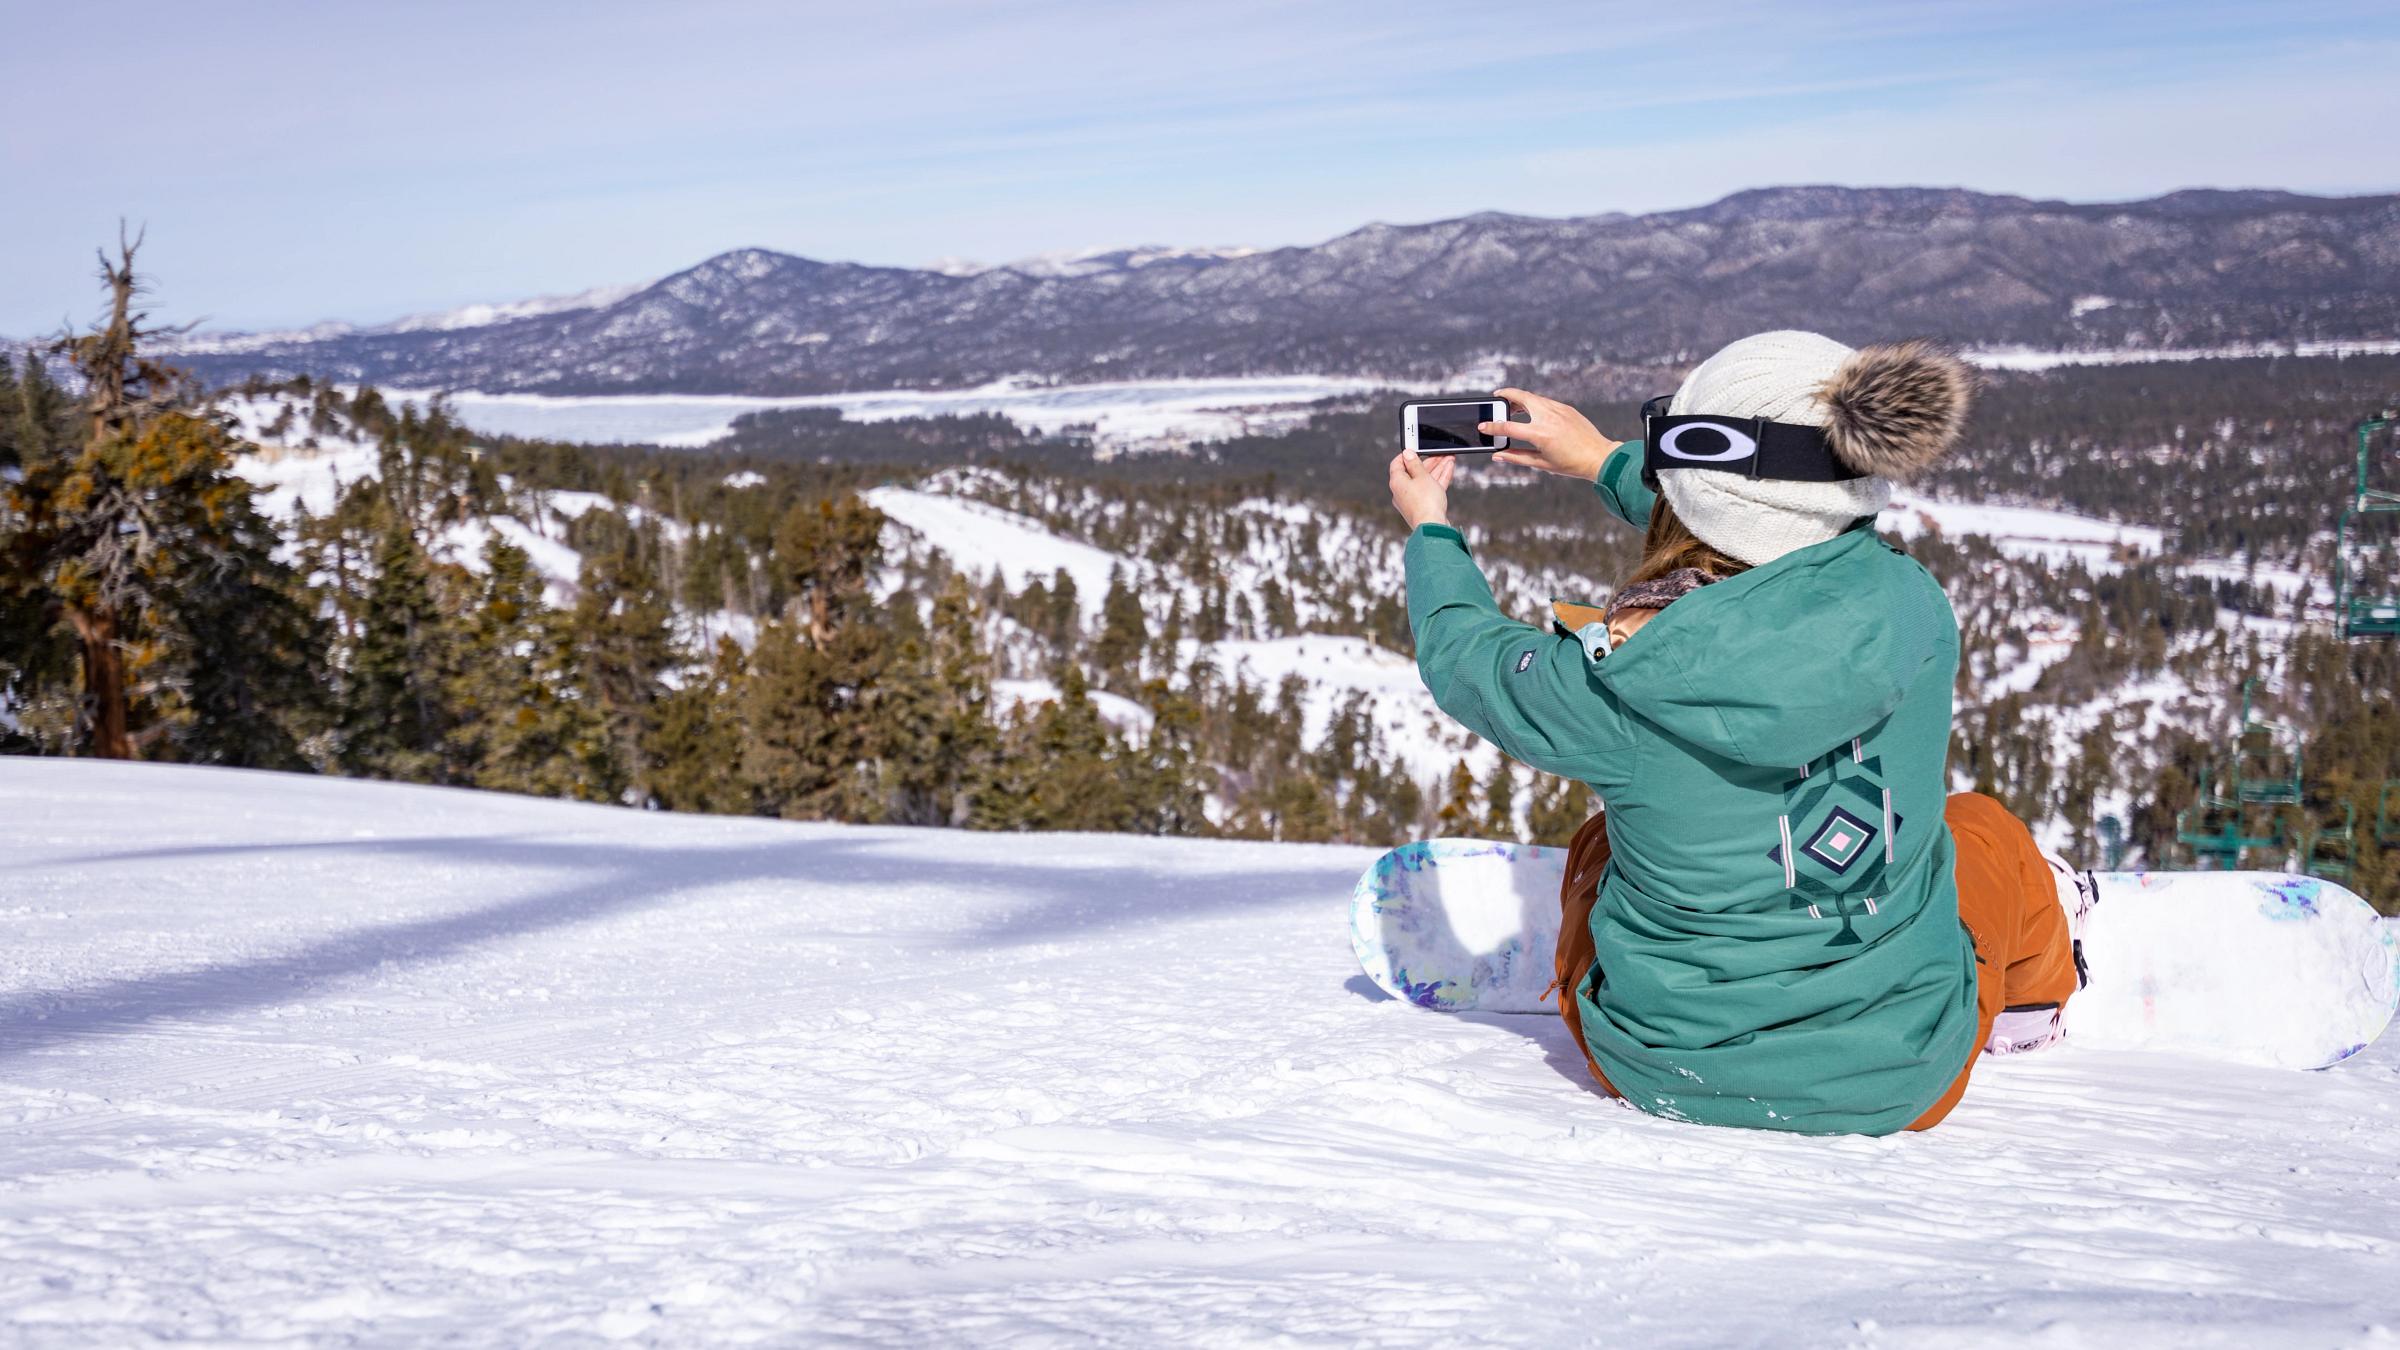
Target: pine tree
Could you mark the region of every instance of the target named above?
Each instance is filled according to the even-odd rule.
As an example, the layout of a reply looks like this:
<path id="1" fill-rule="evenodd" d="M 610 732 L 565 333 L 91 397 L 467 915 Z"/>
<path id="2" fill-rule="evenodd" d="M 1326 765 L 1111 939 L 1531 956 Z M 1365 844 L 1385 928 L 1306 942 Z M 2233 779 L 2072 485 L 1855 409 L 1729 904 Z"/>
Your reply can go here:
<path id="1" fill-rule="evenodd" d="M 219 420 L 200 414 L 190 381 L 141 350 L 154 331 L 133 301 L 145 289 L 133 270 L 138 241 L 121 241 L 117 259 L 101 258 L 109 311 L 92 333 L 56 344 L 84 380 L 84 393 L 74 418 L 36 360 L 8 383 L 4 456 L 16 464 L 0 507 L 0 543 L 9 561 L 0 607 L 10 612 L 14 654 L 0 653 L 13 681 L 55 664 L 46 636 L 64 625 L 75 647 L 77 717 L 60 747 L 118 759 L 143 754 L 216 763 L 296 767 L 317 684 L 317 634 L 297 599 L 297 578 L 275 555 L 277 541 L 253 507 L 249 486 L 233 474 L 233 442 Z M 41 693 L 21 689 L 13 696 L 38 710 L 19 724 L 40 726 Z"/>
<path id="2" fill-rule="evenodd" d="M 1537 844 L 1562 847 L 1571 842 L 1574 836 L 1598 806 L 1588 786 L 1576 780 L 1545 776 L 1537 786 L 1530 806 L 1529 821 L 1531 840 Z"/>
<path id="3" fill-rule="evenodd" d="M 1049 614 L 1039 628 L 1055 647 L 1062 662 L 1073 660 L 1082 643 L 1083 635 L 1079 592 L 1073 576 L 1063 567 L 1054 571 L 1048 593 Z"/>
<path id="4" fill-rule="evenodd" d="M 873 800 L 865 804 L 863 818 L 883 822 L 927 825 L 946 823 L 957 787 L 947 756 L 947 709 L 931 635 L 926 631 L 915 596 L 902 589 L 882 606 L 888 654 L 853 714 L 863 720 L 874 774 Z"/>
<path id="5" fill-rule="evenodd" d="M 1228 634 L 1227 597 L 1223 588 L 1219 586 L 1206 590 L 1195 618 L 1193 634 L 1201 643 L 1212 644 L 1223 640 Z"/>
<path id="6" fill-rule="evenodd" d="M 13 470 L 45 463 L 65 453 L 71 434 L 65 398 L 47 378 L 38 355 L 27 352 L 21 378 L 7 355 L 0 352 L 0 705 L 9 708 L 9 717 L 0 724 L 0 750 L 62 753 L 76 749 L 78 650 L 66 625 L 60 621 L 44 578 L 53 537 L 46 530 L 46 498 L 37 485 L 29 488 Z"/>
<path id="7" fill-rule="evenodd" d="M 1026 745 L 1031 773 L 1021 819 L 1025 828 L 1040 830 L 1126 830 L 1133 815 L 1116 762 L 1114 738 L 1090 697 L 1088 685 L 1079 668 L 1070 664 L 1062 674 L 1058 698 L 1045 704 L 1035 716 Z"/>
<path id="8" fill-rule="evenodd" d="M 1399 841 L 1423 834 L 1425 804 L 1423 791 L 1415 781 L 1405 760 L 1397 759 L 1371 766 L 1361 773 L 1358 787 L 1359 805 L 1354 813 L 1357 823 L 1354 837 L 1361 842 L 1382 843 Z"/>
<path id="9" fill-rule="evenodd" d="M 1146 617 L 1138 597 L 1126 581 L 1121 568 L 1112 567 L 1109 587 L 1103 605 L 1101 632 L 1092 649 L 1092 659 L 1107 684 L 1130 685 L 1138 674 L 1138 666 L 1149 640 Z"/>
<path id="10" fill-rule="evenodd" d="M 349 773 L 410 781 L 448 783 L 460 781 L 445 750 L 454 719 L 446 687 L 451 679 L 450 633 L 438 603 L 426 560 L 412 527 L 385 508 L 355 641 L 351 643 L 340 701 L 337 762 Z"/>
<path id="11" fill-rule="evenodd" d="M 1178 664 L 1187 625 L 1187 613 L 1180 591 L 1170 591 L 1169 604 L 1154 653 L 1145 663 L 1145 673 L 1154 672 L 1161 675 L 1171 674 Z"/>
<path id="12" fill-rule="evenodd" d="M 1447 798 L 1437 812 L 1437 822 L 1440 832 L 1445 835 L 1459 835 L 1473 832 L 1481 815 L 1476 806 L 1477 790 L 1472 768 L 1462 759 L 1455 762 L 1449 778 Z"/>
<path id="13" fill-rule="evenodd" d="M 1514 840 L 1518 838 L 1514 807 L 1515 791 L 1514 763 L 1503 755 L 1497 761 L 1486 787 L 1486 807 L 1483 824 L 1487 837 L 1499 840 Z"/>
<path id="14" fill-rule="evenodd" d="M 978 635 L 974 597 L 961 579 L 953 575 L 936 598 L 930 639 L 934 674 L 939 694 L 936 711 L 941 731 L 933 746 L 934 781 L 943 797 L 938 817 L 926 823 L 949 825 L 965 824 L 972 809 L 971 793 L 987 776 L 987 767 L 999 749 L 999 734 L 991 719 L 991 661 Z"/>
<path id="15" fill-rule="evenodd" d="M 847 710 L 853 690 L 842 682 L 833 653 L 804 641 L 804 629 L 795 624 L 775 623 L 764 626 L 751 654 L 751 671 L 744 688 L 744 720 L 750 733 L 743 747 L 745 775 L 757 786 L 761 806 L 773 814 L 796 819 L 840 818 L 857 798 L 852 771 L 861 758 L 865 740 Z"/>
<path id="16" fill-rule="evenodd" d="M 800 620 L 808 641 L 823 645 L 863 602 L 866 579 L 882 559 L 880 536 L 886 517 L 852 494 L 792 507 L 778 527 L 775 540 L 775 563 L 801 608 Z"/>
<path id="17" fill-rule="evenodd" d="M 755 649 L 744 704 L 751 735 L 744 764 L 765 809 L 789 818 L 855 818 L 870 811 L 879 788 L 874 778 L 875 730 L 861 712 L 889 655 L 884 635 L 864 620 L 867 578 L 880 562 L 882 515 L 853 495 L 793 506 L 777 530 L 775 560 L 784 590 L 791 598 L 791 619 L 765 626 Z"/>
<path id="18" fill-rule="evenodd" d="M 707 668 L 686 672 L 678 685 L 659 700 L 648 749 L 653 768 L 652 791 L 663 809 L 734 814 L 755 810 L 754 793 L 742 769 L 745 738 L 742 718 L 749 659 L 731 637 L 719 639 Z"/>
<path id="19" fill-rule="evenodd" d="M 652 563 L 659 550 L 655 525 L 635 529 L 612 513 L 595 513 L 585 522 L 597 544 L 583 556 L 575 605 L 568 620 L 573 663 L 582 692 L 605 725 L 612 769 L 606 795 L 639 802 L 650 797 L 652 772 L 647 749 L 654 731 L 655 705 L 664 691 L 664 673 L 678 662 L 670 625 L 671 607 Z"/>
<path id="20" fill-rule="evenodd" d="M 1143 833 L 1181 835 L 1209 833 L 1199 777 L 1202 770 L 1199 743 L 1203 712 L 1197 699 L 1160 679 L 1144 686 L 1144 701 L 1153 719 L 1138 751 L 1126 757 L 1133 776 L 1128 792 L 1134 815 L 1133 827 Z"/>
<path id="21" fill-rule="evenodd" d="M 454 665 L 445 694 L 456 721 L 448 728 L 449 758 L 478 787 L 589 800 L 603 800 L 617 778 L 604 718 L 578 688 L 574 643 L 562 616 L 543 601 L 543 582 L 523 549 L 496 533 L 486 541 L 480 587 L 460 623 Z"/>
<path id="22" fill-rule="evenodd" d="M 1268 637 L 1288 636 L 1297 633 L 1300 627 L 1296 610 L 1288 590 L 1280 581 L 1270 577 L 1261 585 L 1262 615 Z"/>
<path id="23" fill-rule="evenodd" d="M 146 663 L 154 726 L 164 733 L 159 755 L 188 762 L 290 770 L 310 767 L 302 743 L 325 726 L 330 714 L 325 667 L 326 627 L 305 603 L 301 575 L 277 555 L 281 541 L 270 523 L 256 511 L 248 484 L 232 476 L 228 436 L 215 422 L 170 413 L 143 430 L 135 446 L 157 482 L 167 479 L 163 465 L 183 466 L 173 477 L 182 490 L 160 494 L 179 505 L 148 625 L 154 636 Z"/>
<path id="24" fill-rule="evenodd" d="M 1280 778 L 1266 798 L 1265 808 L 1268 824 L 1268 837 L 1283 842 L 1313 842 L 1331 839 L 1337 823 L 1330 792 L 1313 774 L 1300 770 Z"/>
<path id="25" fill-rule="evenodd" d="M 16 468 L 21 462 L 16 446 L 19 430 L 21 400 L 14 359 L 8 352 L 0 351 L 0 469 Z"/>

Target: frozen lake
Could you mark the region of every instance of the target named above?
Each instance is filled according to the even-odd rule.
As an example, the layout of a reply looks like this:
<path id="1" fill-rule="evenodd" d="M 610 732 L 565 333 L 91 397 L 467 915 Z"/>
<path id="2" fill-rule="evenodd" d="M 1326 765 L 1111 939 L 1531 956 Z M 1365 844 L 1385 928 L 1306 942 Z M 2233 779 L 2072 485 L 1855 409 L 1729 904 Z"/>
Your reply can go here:
<path id="1" fill-rule="evenodd" d="M 1294 425 L 1313 401 L 1386 387 L 1390 382 L 1358 377 L 1282 376 L 1144 381 L 1042 386 L 1013 381 L 957 390 L 889 390 L 775 398 L 728 395 L 563 395 L 452 393 L 448 401 L 458 419 L 480 432 L 586 443 L 638 442 L 677 446 L 703 446 L 728 434 L 735 418 L 753 411 L 786 408 L 835 408 L 857 421 L 996 412 L 1043 433 L 1087 425 L 1104 445 L 1124 446 L 1171 440 L 1206 440 Z M 392 389 L 385 396 L 397 401 L 426 402 L 432 391 Z"/>

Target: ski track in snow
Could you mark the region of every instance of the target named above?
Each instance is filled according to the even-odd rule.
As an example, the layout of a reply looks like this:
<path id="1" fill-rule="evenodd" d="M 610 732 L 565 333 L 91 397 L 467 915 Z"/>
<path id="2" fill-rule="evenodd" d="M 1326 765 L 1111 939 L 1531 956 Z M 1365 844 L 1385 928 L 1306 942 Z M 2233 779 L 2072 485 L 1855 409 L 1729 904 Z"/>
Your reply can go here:
<path id="1" fill-rule="evenodd" d="M 2400 1060 L 2391 1043 L 2317 1075 L 2069 1049 L 1986 1064 L 1952 1122 L 1926 1136 L 1814 1139 L 1712 1130 L 1645 1117 L 1597 1096 L 1554 1018 L 1434 1015 L 1377 996 L 1352 964 L 1343 916 L 1367 848 L 953 833 L 658 815 L 484 794 L 255 773 L 18 759 L 0 769 L 0 1341 L 33 1344 L 303 1341 L 950 1343 L 2160 1345 L 2373 1342 L 2400 1325 Z"/>

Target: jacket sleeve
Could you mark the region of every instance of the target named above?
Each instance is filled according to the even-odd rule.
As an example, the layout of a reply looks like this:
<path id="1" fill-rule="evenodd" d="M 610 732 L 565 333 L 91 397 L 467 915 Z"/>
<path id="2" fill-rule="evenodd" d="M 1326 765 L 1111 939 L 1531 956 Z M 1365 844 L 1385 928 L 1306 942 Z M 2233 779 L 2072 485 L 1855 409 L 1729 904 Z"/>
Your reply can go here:
<path id="1" fill-rule="evenodd" d="M 1595 486 L 1607 510 L 1613 515 L 1638 530 L 1647 530 L 1657 493 L 1644 484 L 1641 475 L 1644 453 L 1643 442 L 1636 440 L 1622 443 L 1605 461 L 1595 481 Z"/>
<path id="2" fill-rule="evenodd" d="M 1430 524 L 1416 529 L 1405 549 L 1407 600 L 1420 674 L 1440 709 L 1516 760 L 1546 772 L 1592 781 L 1601 776 L 1600 756 L 1627 743 L 1625 718 L 1614 694 L 1591 680 L 1588 659 L 1577 640 L 1506 618 L 1456 528 Z"/>

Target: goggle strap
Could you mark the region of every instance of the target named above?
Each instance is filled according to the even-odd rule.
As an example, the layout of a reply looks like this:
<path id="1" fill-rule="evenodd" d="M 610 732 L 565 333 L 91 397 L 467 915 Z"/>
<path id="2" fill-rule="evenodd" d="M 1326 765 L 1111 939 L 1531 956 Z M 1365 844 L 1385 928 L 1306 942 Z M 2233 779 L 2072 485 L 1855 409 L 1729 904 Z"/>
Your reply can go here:
<path id="1" fill-rule="evenodd" d="M 1801 482 L 1846 482 L 1869 476 L 1839 461 L 1821 428 L 1756 419 L 1652 414 L 1645 416 L 1643 481 L 1655 491 L 1660 469 L 1701 469 L 1738 474 L 1749 478 Z M 1667 434 L 1690 424 L 1708 426 L 1746 435 L 1756 447 L 1753 453 L 1727 460 L 1697 460 L 1668 455 L 1661 447 Z"/>

